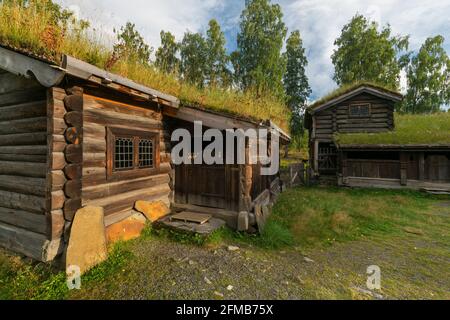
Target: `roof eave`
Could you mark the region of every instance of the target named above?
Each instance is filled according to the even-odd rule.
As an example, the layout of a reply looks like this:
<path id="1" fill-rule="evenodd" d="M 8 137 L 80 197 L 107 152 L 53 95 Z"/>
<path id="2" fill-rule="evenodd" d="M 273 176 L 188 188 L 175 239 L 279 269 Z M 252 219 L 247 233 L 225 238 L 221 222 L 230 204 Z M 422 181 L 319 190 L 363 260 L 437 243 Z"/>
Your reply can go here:
<path id="1" fill-rule="evenodd" d="M 347 93 L 343 94 L 324 103 L 309 109 L 309 113 L 313 114 L 321 111 L 327 108 L 365 92 L 372 94 L 381 98 L 390 100 L 396 102 L 401 102 L 403 99 L 403 95 L 400 94 L 390 93 L 383 91 L 366 85 L 354 89 Z"/>
<path id="2" fill-rule="evenodd" d="M 18 76 L 22 76 L 28 79 L 35 79 L 43 86 L 48 88 L 60 84 L 66 73 L 58 66 L 50 64 L 29 56 L 19 53 L 18 52 L 0 47 L 0 68 Z"/>
<path id="3" fill-rule="evenodd" d="M 172 96 L 142 85 L 138 84 L 131 80 L 115 74 L 106 71 L 90 64 L 67 55 L 64 54 L 61 67 L 65 70 L 67 74 L 84 80 L 94 82 L 110 88 L 116 90 L 129 94 L 134 95 L 174 108 L 179 108 L 180 102 L 176 97 Z"/>

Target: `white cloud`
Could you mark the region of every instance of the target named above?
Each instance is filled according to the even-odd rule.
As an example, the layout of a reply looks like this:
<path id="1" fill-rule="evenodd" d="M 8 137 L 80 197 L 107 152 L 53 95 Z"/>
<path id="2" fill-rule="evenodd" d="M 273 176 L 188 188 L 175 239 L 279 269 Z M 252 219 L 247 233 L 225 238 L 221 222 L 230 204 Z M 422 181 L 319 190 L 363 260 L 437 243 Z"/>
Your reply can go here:
<path id="1" fill-rule="evenodd" d="M 334 40 L 338 37 L 343 26 L 358 12 L 363 14 L 382 25 L 390 24 L 394 34 L 411 35 L 410 42 L 410 49 L 417 50 L 427 37 L 439 34 L 445 35 L 447 48 L 450 48 L 450 0 L 425 1 L 419 0 L 404 1 L 400 0 L 373 0 L 369 1 L 347 0 L 296 0 L 292 1 L 279 0 L 284 10 L 286 22 L 290 29 L 298 29 L 302 32 L 310 63 L 308 74 L 315 96 L 321 96 L 337 86 L 332 79 L 333 69 L 331 58 Z M 402 85 L 405 85 L 405 81 L 402 77 Z"/>
<path id="2" fill-rule="evenodd" d="M 417 0 L 369 0 L 365 1 L 355 0 L 271 0 L 282 5 L 286 23 L 290 30 L 300 29 L 310 62 L 307 71 L 313 90 L 313 97 L 319 97 L 336 87 L 332 78 L 334 70 L 330 57 L 334 49 L 334 41 L 339 35 L 342 28 L 357 11 L 382 24 L 390 23 L 394 34 L 410 35 L 411 50 L 417 50 L 427 37 L 440 34 L 446 37 L 446 48 L 450 52 L 450 0 L 435 0 L 431 1 Z M 244 5 L 244 0 L 130 0 L 56 0 L 66 6 L 72 5 L 81 16 L 95 22 L 95 27 L 104 29 L 112 36 L 111 30 L 125 24 L 129 20 L 135 23 L 150 44 L 156 48 L 160 43 L 159 34 L 161 30 L 170 30 L 180 40 L 185 31 L 204 31 L 210 18 L 218 18 L 228 37 L 232 40 L 237 32 L 239 16 Z M 228 46 L 234 47 L 235 43 Z"/>
<path id="3" fill-rule="evenodd" d="M 100 28 L 110 33 L 113 28 L 118 29 L 128 21 L 135 23 L 138 29 L 144 36 L 147 42 L 156 48 L 160 43 L 160 30 L 170 30 L 179 40 L 186 30 L 196 31 L 206 27 L 208 21 L 211 17 L 211 13 L 224 10 L 224 2 L 219 0 L 185 0 L 181 1 L 173 0 L 155 0 L 151 1 L 145 0 L 98 0 L 94 1 L 88 0 L 56 0 L 60 3 L 67 7 L 72 6 L 81 8 L 81 16 L 91 21 L 96 28 Z"/>

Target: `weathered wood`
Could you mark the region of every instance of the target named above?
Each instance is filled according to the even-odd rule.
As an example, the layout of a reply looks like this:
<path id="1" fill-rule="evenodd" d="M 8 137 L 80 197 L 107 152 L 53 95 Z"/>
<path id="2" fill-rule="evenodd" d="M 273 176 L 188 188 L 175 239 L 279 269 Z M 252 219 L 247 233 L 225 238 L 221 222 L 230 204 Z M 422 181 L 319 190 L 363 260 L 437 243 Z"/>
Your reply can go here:
<path id="1" fill-rule="evenodd" d="M 73 86 L 73 87 L 66 88 L 66 90 L 65 90 L 68 95 L 76 95 L 80 96 L 83 95 L 84 91 L 85 90 L 81 87 L 77 86 Z"/>
<path id="2" fill-rule="evenodd" d="M 83 126 L 83 131 L 84 137 L 90 139 L 90 138 L 94 139 L 103 140 L 106 138 L 106 130 L 105 126 L 89 123 L 84 123 Z"/>
<path id="3" fill-rule="evenodd" d="M 39 117 L 37 118 L 29 118 L 17 120 L 6 121 L 0 122 L 0 135 L 11 134 L 25 133 L 38 132 L 42 132 L 46 130 L 47 126 L 47 117 Z"/>
<path id="4" fill-rule="evenodd" d="M 66 161 L 69 163 L 78 164 L 76 163 L 81 163 L 83 158 L 82 147 L 81 145 L 67 145 L 65 152 Z"/>
<path id="5" fill-rule="evenodd" d="M 64 217 L 66 221 L 73 221 L 73 219 L 76 213 L 82 206 L 82 200 L 80 199 L 68 199 L 70 200 L 66 200 L 64 206 L 63 210 L 64 214 Z"/>
<path id="6" fill-rule="evenodd" d="M 64 98 L 64 104 L 66 108 L 69 112 L 72 111 L 80 112 L 83 111 L 83 96 L 81 95 L 69 95 Z"/>
<path id="7" fill-rule="evenodd" d="M 146 131 L 156 131 L 162 129 L 162 123 L 154 123 L 150 120 L 137 118 L 138 117 L 125 116 L 121 114 L 117 113 L 121 117 L 115 117 L 116 114 L 110 114 L 112 113 L 104 114 L 97 114 L 92 112 L 91 110 L 85 112 L 84 121 L 106 126 L 113 126 L 117 128 L 128 129 L 132 128 L 137 130 Z"/>
<path id="8" fill-rule="evenodd" d="M 81 143 L 82 139 L 82 131 L 81 127 L 75 128 L 77 127 L 69 127 L 65 132 L 65 137 L 67 142 L 71 144 L 75 144 L 77 145 Z"/>
<path id="9" fill-rule="evenodd" d="M 152 201 L 153 199 L 168 195 L 170 191 L 169 185 L 161 185 L 151 188 L 147 188 L 119 194 L 110 197 L 87 201 L 84 202 L 83 205 L 98 206 L 105 208 L 105 215 L 133 208 L 136 201 L 141 200 L 148 201 Z"/>
<path id="10" fill-rule="evenodd" d="M 0 190 L 3 190 L 22 194 L 40 196 L 45 197 L 46 191 L 46 180 L 42 178 L 34 178 L 18 176 L 2 175 L 0 177 Z"/>
<path id="11" fill-rule="evenodd" d="M 107 146 L 106 143 L 106 139 L 96 139 L 88 138 L 84 137 L 83 142 L 83 149 L 85 153 L 106 153 Z"/>
<path id="12" fill-rule="evenodd" d="M 46 236 L 41 234 L 29 231 L 6 224 L 0 222 L 0 245 L 8 249 L 25 255 L 39 261 L 43 261 L 44 249 L 48 241 Z"/>
<path id="13" fill-rule="evenodd" d="M 67 142 L 64 135 L 54 135 L 54 134 L 48 136 L 48 145 L 51 149 L 53 153 L 64 153 L 64 151 L 67 145 Z"/>
<path id="14" fill-rule="evenodd" d="M 34 232 L 41 234 L 46 234 L 47 225 L 45 215 L 41 214 L 37 214 L 26 211 L 8 208 L 0 207 L 0 222 L 4 223 L 21 228 Z"/>
<path id="15" fill-rule="evenodd" d="M 83 123 L 83 116 L 82 112 L 73 112 L 73 111 L 65 114 L 64 119 L 68 126 L 73 127 L 82 127 Z"/>
<path id="16" fill-rule="evenodd" d="M 164 175 L 159 175 L 124 181 L 103 184 L 90 187 L 83 188 L 83 199 L 87 201 L 90 200 L 105 198 L 136 190 L 148 188 L 153 187 L 160 185 L 167 185 L 170 179 L 167 174 L 162 174 Z"/>
<path id="17" fill-rule="evenodd" d="M 56 191 L 63 190 L 65 184 L 67 180 L 63 171 L 59 170 L 54 170 L 56 171 L 51 171 L 51 173 L 49 175 L 50 182 L 52 191 Z"/>
<path id="18" fill-rule="evenodd" d="M 55 170 L 63 170 L 66 165 L 67 162 L 66 161 L 65 154 L 61 152 L 54 152 L 50 155 L 51 157 L 50 169 Z"/>
<path id="19" fill-rule="evenodd" d="M 15 105 L 26 103 L 32 101 L 42 101 L 46 99 L 46 92 L 44 88 L 37 88 L 33 89 L 29 89 L 17 91 L 12 92 L 1 95 L 0 103 L 0 107 Z"/>
<path id="20" fill-rule="evenodd" d="M 82 177 L 82 165 L 80 164 L 69 164 L 65 166 L 64 171 L 65 174 L 67 178 L 68 179 L 72 180 L 79 179 Z"/>
<path id="21" fill-rule="evenodd" d="M 41 88 L 40 84 L 36 80 L 30 79 L 23 77 L 10 73 L 5 73 L 0 75 L 0 94 L 3 94 L 16 91 L 22 91 L 25 89 L 30 89 Z"/>
<path id="22" fill-rule="evenodd" d="M 0 149 L 0 154 L 21 155 L 46 155 L 47 153 L 47 147 L 44 145 L 38 145 L 36 146 L 1 146 Z"/>
<path id="23" fill-rule="evenodd" d="M 37 132 L 35 133 L 12 134 L 6 135 L 0 135 L 0 146 L 18 146 L 22 145 L 26 146 L 33 145 L 45 145 L 47 141 L 47 136 L 45 132 Z"/>
<path id="24" fill-rule="evenodd" d="M 59 239 L 63 236 L 65 224 L 64 214 L 62 210 L 56 210 L 51 212 L 46 215 L 46 226 L 45 233 L 50 240 Z"/>
<path id="25" fill-rule="evenodd" d="M 64 190 L 65 194 L 68 198 L 75 199 L 80 199 L 81 197 L 81 191 L 82 185 L 81 180 L 71 180 L 67 181 L 64 187 Z"/>
<path id="26" fill-rule="evenodd" d="M 46 101 L 39 101 L 35 102 L 29 102 L 17 105 L 9 106 L 1 108 L 0 117 L 0 121 L 4 122 L 5 121 L 9 121 L 27 118 L 34 118 L 39 117 L 46 116 Z"/>
<path id="27" fill-rule="evenodd" d="M 35 213 L 45 213 L 46 205 L 45 201 L 45 197 L 39 197 L 31 195 L 28 195 L 1 190 L 0 191 L 0 203 L 2 207 L 21 210 L 27 211 Z"/>
<path id="28" fill-rule="evenodd" d="M 31 155 L 5 154 L 1 154 L 0 152 L 0 161 L 17 161 L 21 162 L 40 163 L 46 163 L 47 159 L 48 158 L 44 155 Z"/>
<path id="29" fill-rule="evenodd" d="M 46 178 L 46 171 L 47 167 L 45 163 L 30 163 L 26 162 L 8 161 L 0 161 L 0 175 L 9 175 L 31 177 L 42 178 Z"/>
<path id="30" fill-rule="evenodd" d="M 45 215 L 41 214 L 37 214 L 30 212 L 26 211 L 7 208 L 0 207 L 0 221 L 7 224 L 41 234 L 46 234 L 47 225 Z"/>
<path id="31" fill-rule="evenodd" d="M 52 211 L 62 209 L 66 200 L 66 197 L 63 191 L 52 191 L 50 195 L 51 198 L 50 201 L 49 211 Z"/>
<path id="32" fill-rule="evenodd" d="M 52 133 L 58 135 L 64 135 L 67 128 L 67 124 L 65 123 L 64 119 L 56 118 L 51 118 L 53 119 L 49 119 L 50 125 L 51 125 Z"/>

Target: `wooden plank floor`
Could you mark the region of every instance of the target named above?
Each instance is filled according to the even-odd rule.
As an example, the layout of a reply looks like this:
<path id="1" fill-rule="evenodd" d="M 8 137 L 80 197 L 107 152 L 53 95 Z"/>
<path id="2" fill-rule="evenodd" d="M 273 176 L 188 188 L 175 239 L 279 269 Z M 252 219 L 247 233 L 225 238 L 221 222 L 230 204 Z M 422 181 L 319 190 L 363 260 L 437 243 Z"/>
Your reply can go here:
<path id="1" fill-rule="evenodd" d="M 193 212 L 186 211 L 175 215 L 171 216 L 171 220 L 182 221 L 186 223 L 190 222 L 192 223 L 196 223 L 202 225 L 208 222 L 212 217 L 212 215 L 204 214 Z"/>

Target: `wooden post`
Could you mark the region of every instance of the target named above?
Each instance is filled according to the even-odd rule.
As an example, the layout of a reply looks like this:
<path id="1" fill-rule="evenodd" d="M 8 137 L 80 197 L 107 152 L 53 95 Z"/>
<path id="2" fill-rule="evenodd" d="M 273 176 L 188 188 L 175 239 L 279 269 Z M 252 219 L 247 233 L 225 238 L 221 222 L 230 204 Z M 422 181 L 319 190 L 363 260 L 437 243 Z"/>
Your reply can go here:
<path id="1" fill-rule="evenodd" d="M 402 186 L 406 186 L 407 185 L 408 175 L 407 177 L 409 155 L 407 153 L 403 152 L 401 152 L 400 155 L 400 170 L 401 184 Z"/>
<path id="2" fill-rule="evenodd" d="M 425 179 L 425 154 L 426 153 L 423 152 L 419 153 L 419 179 L 420 181 L 424 181 Z"/>

